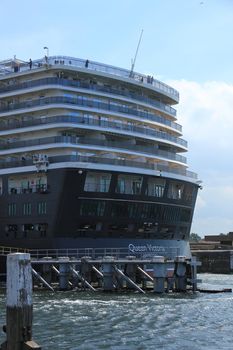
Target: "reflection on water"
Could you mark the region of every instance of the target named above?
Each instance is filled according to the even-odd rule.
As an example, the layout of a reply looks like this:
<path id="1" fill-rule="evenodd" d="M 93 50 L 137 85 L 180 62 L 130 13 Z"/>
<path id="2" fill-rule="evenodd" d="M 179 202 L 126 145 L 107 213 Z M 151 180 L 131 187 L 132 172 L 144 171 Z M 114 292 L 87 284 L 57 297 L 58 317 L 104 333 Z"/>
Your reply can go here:
<path id="1" fill-rule="evenodd" d="M 152 294 L 140 295 L 136 293 L 124 294 L 76 292 L 34 292 L 34 314 L 33 337 L 36 342 L 41 345 L 43 350 L 57 349 L 66 350 L 102 350 L 106 349 L 129 350 L 144 350 L 167 349 L 171 350 L 222 349 L 232 349 L 233 337 L 232 333 L 233 313 L 233 293 L 209 294 L 198 293 L 194 294 L 172 294 L 160 296 Z M 233 275 L 215 275 L 203 274 L 198 276 L 205 282 L 200 287 L 217 289 L 233 287 Z M 0 296 L 0 325 L 5 324 L 5 297 L 3 292 Z M 6 339 L 2 332 L 0 337 L 1 343 Z"/>

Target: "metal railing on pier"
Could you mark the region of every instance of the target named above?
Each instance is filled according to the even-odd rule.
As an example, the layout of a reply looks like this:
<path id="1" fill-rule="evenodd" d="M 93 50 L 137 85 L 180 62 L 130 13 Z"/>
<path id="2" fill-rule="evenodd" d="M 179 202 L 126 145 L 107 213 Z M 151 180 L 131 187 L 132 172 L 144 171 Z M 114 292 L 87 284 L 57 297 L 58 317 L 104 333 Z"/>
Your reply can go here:
<path id="1" fill-rule="evenodd" d="M 13 247 L 0 246 L 0 256 L 5 256 L 12 253 L 18 253 L 18 252 L 22 253 L 27 252 L 27 253 L 29 252 L 28 249 Z"/>
<path id="2" fill-rule="evenodd" d="M 163 255 L 169 258 L 180 255 L 180 249 L 177 247 L 156 247 L 152 247 L 148 251 L 146 246 L 141 246 L 139 250 L 133 244 L 132 247 L 124 248 L 115 248 L 111 247 L 105 248 L 76 248 L 54 249 L 28 249 L 32 259 L 41 259 L 50 257 L 52 258 L 67 257 L 76 259 L 80 259 L 84 257 L 88 257 L 92 259 L 97 259 L 102 258 L 108 256 L 112 256 L 116 259 L 120 259 L 129 256 L 133 256 L 140 259 L 148 259 L 154 256 L 159 255 Z"/>
<path id="3" fill-rule="evenodd" d="M 69 257 L 67 258 L 78 260 L 84 257 L 87 257 L 94 260 L 102 258 L 107 256 L 111 256 L 117 259 L 121 259 L 127 257 L 134 257 L 138 259 L 149 259 L 155 256 L 159 255 L 164 256 L 169 259 L 180 255 L 180 247 L 166 247 L 142 246 L 138 247 L 131 244 L 128 248 L 122 247 L 116 248 L 112 247 L 98 248 L 72 248 L 44 249 L 28 249 L 24 248 L 12 247 L 0 246 L 0 256 L 5 256 L 11 253 L 30 253 L 31 258 L 38 260 L 45 258 L 51 258 L 55 259 L 61 257 Z"/>

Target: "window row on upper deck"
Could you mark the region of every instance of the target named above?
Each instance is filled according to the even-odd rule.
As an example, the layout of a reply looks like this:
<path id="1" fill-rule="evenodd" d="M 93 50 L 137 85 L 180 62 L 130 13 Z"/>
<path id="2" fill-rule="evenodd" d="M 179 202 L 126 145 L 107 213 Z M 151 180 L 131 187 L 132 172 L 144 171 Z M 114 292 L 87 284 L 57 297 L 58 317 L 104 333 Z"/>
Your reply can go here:
<path id="1" fill-rule="evenodd" d="M 80 70 L 87 70 L 94 74 L 98 73 L 103 73 L 114 76 L 125 78 L 130 81 L 143 84 L 144 87 L 151 88 L 160 93 L 167 96 L 171 101 L 175 102 L 179 102 L 179 95 L 178 91 L 164 83 L 157 80 L 152 77 L 139 73 L 133 72 L 129 70 L 93 61 L 70 57 L 64 56 L 54 56 L 48 57 L 46 56 L 42 59 L 34 60 L 29 62 L 25 62 L 17 59 L 7 60 L 0 62 L 0 75 L 6 76 L 7 74 L 30 71 L 40 68 L 54 68 L 58 66 L 63 66 L 66 70 L 70 68 Z"/>
<path id="2" fill-rule="evenodd" d="M 89 137 L 69 136 L 61 135 L 56 136 L 46 137 L 40 138 L 36 138 L 25 140 L 15 140 L 13 139 L 1 140 L 0 145 L 0 152 L 8 150 L 12 150 L 20 148 L 24 148 L 33 147 L 37 148 L 37 146 L 41 147 L 42 146 L 50 148 L 59 147 L 62 143 L 64 147 L 70 148 L 71 146 L 75 148 L 100 150 L 116 152 L 126 152 L 127 154 L 140 155 L 146 156 L 150 158 L 165 158 L 171 162 L 182 162 L 184 165 L 186 162 L 186 158 L 173 152 L 164 151 L 159 149 L 155 146 L 148 144 L 149 145 L 133 144 L 133 145 L 128 142 L 123 142 L 121 139 L 112 141 L 110 140 L 101 140 Z"/>
<path id="3" fill-rule="evenodd" d="M 117 177 L 117 182 L 115 192 L 119 194 L 134 195 L 139 195 L 143 194 L 147 196 L 155 197 L 160 198 L 166 197 L 170 199 L 191 201 L 193 197 L 194 191 L 194 186 L 189 184 L 185 184 L 179 181 L 171 180 L 166 180 L 165 178 L 155 177 L 150 177 L 147 179 L 144 178 L 145 186 L 143 190 L 143 176 L 135 175 L 119 174 Z M 84 192 L 100 192 L 105 193 L 110 191 L 111 175 L 112 174 L 106 173 L 88 172 L 86 178 L 84 186 Z"/>
<path id="4" fill-rule="evenodd" d="M 167 113 L 171 114 L 172 116 L 176 116 L 176 110 L 169 105 L 162 102 L 161 100 L 149 97 L 144 91 L 143 95 L 138 92 L 129 89 L 124 86 L 113 86 L 108 83 L 100 82 L 93 78 L 75 78 L 65 79 L 62 73 L 58 72 L 56 77 L 52 77 L 16 83 L 10 80 L 5 83 L 4 82 L 4 86 L 0 87 L 0 93 L 3 93 L 38 87 L 44 87 L 47 85 L 51 85 L 71 87 L 78 88 L 111 94 L 128 98 L 153 106 L 160 109 Z M 59 75 L 62 74 L 62 76 Z"/>
<path id="5" fill-rule="evenodd" d="M 132 121 L 124 120 L 112 120 L 105 116 L 98 114 L 98 115 L 80 112 L 70 113 L 66 115 L 61 115 L 46 117 L 45 116 L 33 118 L 31 116 L 14 119 L 0 119 L 0 134 L 6 134 L 5 131 L 9 129 L 9 136 L 16 129 L 27 127 L 35 127 L 39 126 L 44 127 L 48 130 L 48 125 L 51 125 L 50 129 L 56 128 L 56 124 L 60 125 L 62 123 L 65 127 L 72 126 L 73 129 L 92 130 L 97 130 L 102 131 L 105 133 L 113 132 L 119 135 L 124 135 L 156 141 L 163 143 L 167 141 L 171 144 L 181 145 L 183 150 L 184 140 L 162 130 L 143 125 L 138 125 Z M 37 128 L 33 130 L 38 130 Z"/>
<path id="6" fill-rule="evenodd" d="M 111 99 L 103 98 L 98 97 L 94 98 L 84 95 L 78 95 L 66 94 L 64 92 L 62 96 L 54 96 L 46 97 L 42 95 L 33 100 L 32 97 L 33 96 L 25 98 L 23 102 L 19 102 L 13 98 L 9 99 L 1 100 L 0 109 L 0 113 L 10 112 L 14 114 L 14 110 L 26 109 L 36 107 L 41 107 L 45 105 L 49 108 L 49 104 L 66 104 L 72 108 L 76 106 L 79 107 L 79 106 L 87 108 L 99 109 L 113 113 L 120 113 L 130 118 L 134 117 L 158 123 L 174 129 L 180 133 L 178 125 L 168 119 L 162 117 L 155 113 L 151 113 L 148 109 L 144 108 L 139 108 L 139 106 L 127 103 L 123 103 L 112 101 Z"/>

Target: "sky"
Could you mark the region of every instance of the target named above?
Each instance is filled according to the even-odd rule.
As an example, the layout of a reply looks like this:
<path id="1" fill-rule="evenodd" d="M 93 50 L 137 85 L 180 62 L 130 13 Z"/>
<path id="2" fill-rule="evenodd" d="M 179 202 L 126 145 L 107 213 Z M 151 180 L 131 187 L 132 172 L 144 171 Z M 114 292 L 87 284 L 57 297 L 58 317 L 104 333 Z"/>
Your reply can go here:
<path id="1" fill-rule="evenodd" d="M 44 46 L 49 47 L 49 55 L 62 55 L 92 60 L 130 69 L 142 29 L 143 33 L 134 69 L 139 72 L 152 75 L 157 79 L 169 84 L 180 92 L 180 102 L 177 108 L 177 122 L 183 126 L 183 138 L 188 141 L 189 151 L 187 155 L 189 170 L 197 172 L 203 188 L 199 192 L 191 231 L 201 235 L 227 233 L 233 230 L 233 63 L 233 0 L 71 0 L 42 0 L 33 2 L 28 0 L 0 0 L 0 60 L 16 57 L 27 61 L 40 58 L 45 55 Z"/>

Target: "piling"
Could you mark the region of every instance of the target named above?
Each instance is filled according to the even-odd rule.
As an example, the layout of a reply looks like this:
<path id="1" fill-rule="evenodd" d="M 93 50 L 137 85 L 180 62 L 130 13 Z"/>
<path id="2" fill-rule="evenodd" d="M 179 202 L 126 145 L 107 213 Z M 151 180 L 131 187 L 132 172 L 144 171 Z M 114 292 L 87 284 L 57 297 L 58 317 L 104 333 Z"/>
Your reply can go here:
<path id="1" fill-rule="evenodd" d="M 47 264 L 43 264 L 42 269 L 42 271 L 43 277 L 48 284 L 51 284 L 52 278 L 52 272 L 51 265 L 46 263 Z M 44 257 L 43 260 L 48 261 L 49 261 L 53 258 L 51 257 Z"/>
<path id="2" fill-rule="evenodd" d="M 43 285 L 47 288 L 52 291 L 54 291 L 53 287 L 46 281 L 45 280 L 40 274 L 36 272 L 37 271 L 32 268 L 32 272 L 33 276 L 37 278 L 42 284 Z"/>
<path id="3" fill-rule="evenodd" d="M 174 259 L 169 259 L 162 255 L 157 255 L 149 257 L 126 255 L 122 257 L 114 252 L 115 255 L 103 255 L 99 256 L 96 254 L 83 256 L 83 249 L 81 254 L 66 256 L 60 255 L 50 258 L 47 256 L 42 258 L 38 257 L 31 260 L 33 267 L 31 269 L 36 288 L 40 288 L 45 287 L 52 291 L 58 290 L 67 290 L 74 289 L 77 291 L 88 289 L 94 292 L 98 290 L 113 291 L 135 290 L 141 293 L 145 291 L 159 293 L 174 291 L 188 292 L 192 289 L 195 293 L 197 289 L 197 283 L 201 282 L 197 277 L 197 267 L 199 264 L 195 258 L 187 258 L 184 256 L 178 256 Z"/>
<path id="4" fill-rule="evenodd" d="M 69 287 L 69 277 L 70 267 L 68 263 L 70 259 L 68 258 L 70 257 L 59 257 L 59 286 L 60 290 L 67 290 Z"/>
<path id="5" fill-rule="evenodd" d="M 137 266 L 135 264 L 131 263 L 130 262 L 131 261 L 136 260 L 136 256 L 126 256 L 126 259 L 129 261 L 125 266 L 124 271 L 125 274 L 129 277 L 131 281 L 136 282 L 136 274 Z M 134 288 L 131 283 L 132 282 L 127 282 L 127 288 Z"/>
<path id="6" fill-rule="evenodd" d="M 113 256 L 106 256 L 103 258 L 102 267 L 101 265 L 103 276 L 103 290 L 106 291 L 111 291 L 115 290 L 113 277 L 114 269 L 112 262 L 115 260 Z"/>
<path id="7" fill-rule="evenodd" d="M 93 291 L 96 291 L 94 287 L 86 280 L 85 279 L 79 272 L 75 270 L 71 267 L 71 271 L 74 275 L 75 276 L 81 281 L 83 286 L 86 288 L 86 287 Z"/>
<path id="8" fill-rule="evenodd" d="M 182 292 L 186 291 L 186 257 L 184 256 L 177 256 L 175 260 L 175 285 L 176 291 L 178 291 Z"/>
<path id="9" fill-rule="evenodd" d="M 127 276 L 119 269 L 118 268 L 115 264 L 114 267 L 114 269 L 119 276 L 127 282 L 127 286 L 129 286 L 144 294 L 145 292 L 131 279 Z"/>
<path id="10" fill-rule="evenodd" d="M 193 292 L 196 292 L 197 290 L 197 283 L 198 283 L 201 281 L 197 279 L 197 266 L 200 266 L 201 264 L 201 262 L 197 261 L 197 259 L 194 255 L 191 260 L 190 258 L 190 261 L 187 261 L 187 263 L 190 267 L 191 268 L 190 279 L 190 284 L 191 282 Z"/>
<path id="11" fill-rule="evenodd" d="M 30 259 L 30 254 L 26 253 L 16 253 L 7 255 L 7 296 L 6 325 L 4 328 L 6 332 L 6 341 L 1 346 L 1 350 L 25 350 L 34 349 L 41 350 L 41 347 L 32 340 L 32 318 L 33 314 L 32 291 L 32 275 Z"/>
<path id="12" fill-rule="evenodd" d="M 141 273 L 144 277 L 146 277 L 149 281 L 153 282 L 154 281 L 152 277 L 144 270 L 139 266 L 137 264 L 137 268 Z"/>
<path id="13" fill-rule="evenodd" d="M 51 270 L 53 270 L 57 276 L 60 276 L 60 273 L 58 269 L 53 265 L 51 265 Z M 71 288 L 72 286 L 73 288 L 73 282 L 72 284 L 69 280 L 68 283 Z"/>
<path id="14" fill-rule="evenodd" d="M 157 293 L 163 293 L 165 290 L 165 285 L 166 269 L 165 260 L 164 256 L 154 256 L 152 260 L 153 262 L 153 266 L 154 284 L 154 292 Z"/>
<path id="15" fill-rule="evenodd" d="M 166 274 L 167 280 L 167 292 L 172 291 L 174 291 L 175 277 L 175 273 L 174 275 L 175 269 L 175 265 L 174 260 L 168 260 L 166 266 L 167 264 L 167 270 L 166 268 L 167 272 Z"/>
<path id="16" fill-rule="evenodd" d="M 89 256 L 84 256 L 80 258 L 82 259 L 81 260 L 80 271 L 81 275 L 86 282 L 84 283 L 83 284 L 84 289 L 87 285 L 86 281 L 87 282 L 90 283 L 92 280 L 92 268 L 90 264 L 89 265 L 89 260 L 91 260 L 91 257 Z"/>

